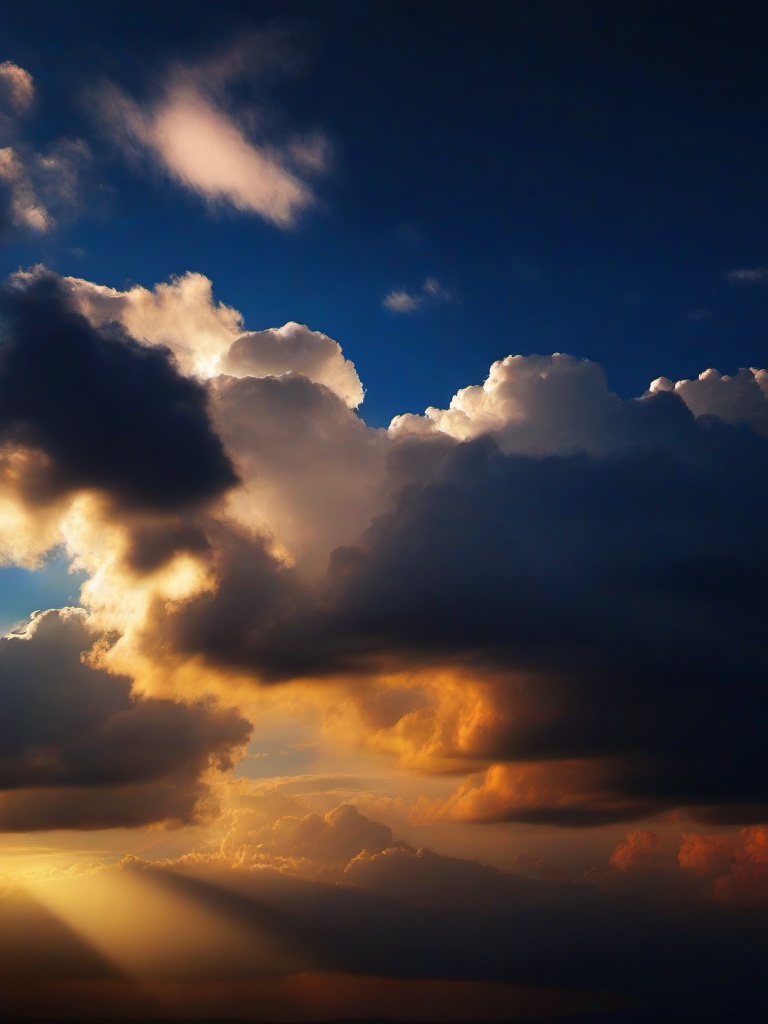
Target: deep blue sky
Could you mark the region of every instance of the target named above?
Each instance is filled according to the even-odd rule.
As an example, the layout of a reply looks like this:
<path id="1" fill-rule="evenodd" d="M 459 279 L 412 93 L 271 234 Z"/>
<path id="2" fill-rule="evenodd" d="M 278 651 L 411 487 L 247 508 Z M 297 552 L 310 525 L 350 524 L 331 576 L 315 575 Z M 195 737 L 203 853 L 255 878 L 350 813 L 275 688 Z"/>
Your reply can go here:
<path id="1" fill-rule="evenodd" d="M 2 10 L 2 56 L 31 71 L 39 97 L 27 137 L 40 146 L 65 133 L 86 138 L 94 154 L 87 211 L 51 237 L 5 243 L 7 269 L 43 260 L 59 271 L 119 287 L 136 281 L 147 286 L 189 269 L 211 276 L 218 297 L 242 310 L 251 329 L 296 320 L 334 336 L 356 364 L 368 392 L 362 412 L 371 423 L 384 424 L 396 412 L 445 404 L 459 387 L 482 380 L 490 362 L 511 352 L 565 351 L 599 360 L 619 394 L 639 394 L 654 376 L 688 377 L 713 364 L 723 372 L 764 362 L 768 284 L 729 285 L 728 270 L 768 265 L 768 64 L 768 8 L 762 3 L 722 3 L 526 0 L 504 3 L 398 2 L 166 3 L 12 4 Z M 240 109 L 266 102 L 275 120 L 297 130 L 321 130 L 335 148 L 333 172 L 316 181 L 320 204 L 284 232 L 253 216 L 213 210 L 165 178 L 128 165 L 101 133 L 88 98 L 106 77 L 141 97 L 172 60 L 193 61 L 230 44 L 246 30 L 278 27 L 290 34 L 301 69 L 241 86 Z M 397 286 L 416 290 L 430 274 L 452 293 L 453 301 L 398 315 L 381 307 L 382 296 Z"/>

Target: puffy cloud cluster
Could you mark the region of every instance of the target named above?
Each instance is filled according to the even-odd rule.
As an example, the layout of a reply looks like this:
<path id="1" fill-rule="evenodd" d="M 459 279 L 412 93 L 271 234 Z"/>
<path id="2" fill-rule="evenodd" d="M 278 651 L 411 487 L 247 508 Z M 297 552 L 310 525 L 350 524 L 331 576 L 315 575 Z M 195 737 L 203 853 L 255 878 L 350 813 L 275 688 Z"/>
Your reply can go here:
<path id="1" fill-rule="evenodd" d="M 674 845 L 647 828 L 638 828 L 628 833 L 624 842 L 619 843 L 613 851 L 606 868 L 595 868 L 586 873 L 587 879 L 605 891 L 641 894 L 646 897 L 660 896 L 664 899 L 678 899 L 763 909 L 768 906 L 768 828 L 764 825 L 755 825 L 733 832 L 701 833 L 684 831 Z"/>
<path id="2" fill-rule="evenodd" d="M 734 903 L 750 906 L 758 904 L 768 908 L 768 828 L 764 825 L 742 829 L 738 833 L 729 835 L 716 834 L 702 835 L 694 833 L 685 833 L 678 854 L 680 868 L 694 875 L 698 882 L 705 881 L 707 897 L 719 902 Z"/>
<path id="3" fill-rule="evenodd" d="M 326 386 L 349 406 L 355 409 L 363 401 L 363 389 L 353 363 L 343 357 L 340 345 L 324 334 L 309 330 L 306 326 L 290 322 L 281 328 L 244 333 L 234 341 L 220 365 L 220 372 L 238 377 L 256 377 L 277 376 L 291 372 L 301 373 L 310 380 Z"/>
<path id="4" fill-rule="evenodd" d="M 122 507 L 161 511 L 200 502 L 231 486 L 236 479 L 219 440 L 210 427 L 203 388 L 180 374 L 165 350 L 144 346 L 113 325 L 98 331 L 76 312 L 56 276 L 41 270 L 16 276 L 5 289 L 3 308 L 6 333 L 0 354 L 0 442 L 4 447 L 38 453 L 49 468 L 47 479 L 37 480 L 41 503 L 68 492 L 92 489 L 103 493 Z"/>
<path id="5" fill-rule="evenodd" d="M 29 72 L 8 60 L 0 64 L 0 237 L 12 229 L 42 234 L 51 230 L 61 215 L 70 215 L 80 204 L 82 177 L 90 161 L 90 150 L 82 139 L 59 138 L 43 152 L 36 152 L 24 141 L 19 122 L 32 106 L 35 95 L 34 81 Z"/>
<path id="6" fill-rule="evenodd" d="M 759 820 L 768 801 L 761 766 L 766 732 L 754 709 L 764 697 L 767 560 L 763 538 L 768 492 L 765 373 L 751 369 L 728 379 L 712 373 L 675 386 L 658 380 L 642 398 L 625 402 L 609 391 L 599 366 L 567 356 L 511 356 L 493 365 L 486 384 L 461 390 L 448 409 L 395 418 L 389 431 L 370 429 L 353 410 L 362 393 L 354 369 L 331 338 L 298 326 L 247 333 L 237 312 L 213 301 L 209 281 L 192 274 L 155 289 L 121 293 L 39 272 L 16 277 L 8 292 L 5 335 L 0 353 L 0 426 L 4 440 L 2 505 L 6 557 L 30 562 L 59 542 L 90 576 L 81 596 L 93 624 L 118 636 L 103 662 L 135 677 L 143 691 L 215 685 L 333 679 L 333 721 L 347 717 L 347 735 L 425 768 L 487 770 L 463 784 L 446 804 L 421 807 L 428 820 L 532 821 L 593 825 L 681 807 L 696 818 L 747 823 Z"/>
<path id="7" fill-rule="evenodd" d="M 130 680 L 99 669 L 86 656 L 95 640 L 81 608 L 37 613 L 23 630 L 0 639 L 0 750 L 0 831 L 21 831 L 57 828 L 97 828 L 138 825 L 161 820 L 190 821 L 216 806 L 206 778 L 212 769 L 229 770 L 249 736 L 249 725 L 237 712 L 203 701 L 188 703 L 140 697 L 133 693 Z"/>
<path id="8" fill-rule="evenodd" d="M 292 226 L 300 214 L 317 202 L 309 180 L 328 167 L 330 146 L 321 134 L 280 139 L 265 136 L 263 111 L 259 114 L 259 131 L 255 131 L 255 113 L 239 114 L 227 101 L 227 86 L 238 79 L 255 76 L 269 60 L 268 52 L 276 42 L 255 37 L 231 52 L 196 66 L 177 66 L 170 70 L 157 97 L 150 102 L 137 102 L 113 84 L 102 89 L 98 105 L 107 130 L 130 156 L 147 156 L 179 184 L 213 204 L 222 204 L 243 212 L 255 214 L 283 229 Z"/>

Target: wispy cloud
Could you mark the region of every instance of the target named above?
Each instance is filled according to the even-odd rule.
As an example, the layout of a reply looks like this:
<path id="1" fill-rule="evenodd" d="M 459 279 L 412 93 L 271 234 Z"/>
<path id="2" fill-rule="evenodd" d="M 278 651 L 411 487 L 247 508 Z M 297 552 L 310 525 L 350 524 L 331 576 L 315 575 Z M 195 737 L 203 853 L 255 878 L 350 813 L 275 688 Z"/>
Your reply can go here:
<path id="1" fill-rule="evenodd" d="M 436 303 L 442 303 L 451 301 L 452 297 L 449 291 L 434 277 L 430 276 L 426 278 L 420 289 L 415 291 L 409 291 L 403 288 L 394 289 L 385 295 L 381 305 L 395 313 L 409 313 L 413 312 L 429 302 Z"/>
<path id="2" fill-rule="evenodd" d="M 27 112 L 34 99 L 34 85 L 32 76 L 29 72 L 9 61 L 5 61 L 0 64 L 0 106 L 15 116 Z"/>
<path id="3" fill-rule="evenodd" d="M 31 107 L 35 94 L 33 77 L 28 71 L 6 60 L 0 66 L 0 142 L 4 143 L 0 148 L 0 225 L 43 235 L 53 229 L 60 214 L 69 213 L 78 206 L 83 171 L 90 160 L 90 150 L 81 139 L 62 138 L 53 143 L 45 152 L 36 152 L 25 140 L 17 122 Z"/>
<path id="4" fill-rule="evenodd" d="M 149 156 L 173 179 L 209 202 L 225 204 L 241 212 L 256 214 L 282 228 L 291 227 L 300 213 L 317 201 L 308 179 L 328 168 L 331 146 L 321 134 L 283 139 L 255 138 L 251 125 L 263 119 L 256 116 L 264 111 L 230 109 L 226 97 L 226 85 L 245 74 L 240 48 L 233 59 L 221 59 L 195 67 L 174 68 L 168 74 L 159 96 L 149 103 L 138 103 L 113 84 L 104 88 L 99 99 L 99 110 L 113 137 L 131 154 Z"/>
<path id="5" fill-rule="evenodd" d="M 726 278 L 729 283 L 736 284 L 751 284 L 760 283 L 768 281 L 768 267 L 754 267 L 752 268 L 741 268 L 730 271 L 726 274 Z"/>

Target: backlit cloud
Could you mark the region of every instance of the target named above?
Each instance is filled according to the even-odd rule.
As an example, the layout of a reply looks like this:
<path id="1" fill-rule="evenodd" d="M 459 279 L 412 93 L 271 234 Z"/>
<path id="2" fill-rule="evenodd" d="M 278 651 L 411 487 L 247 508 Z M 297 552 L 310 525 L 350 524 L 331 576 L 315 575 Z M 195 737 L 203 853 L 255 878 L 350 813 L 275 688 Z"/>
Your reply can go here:
<path id="1" fill-rule="evenodd" d="M 30 107 L 34 99 L 35 92 L 33 78 L 29 72 L 10 61 L 6 60 L 0 64 L 0 105 L 6 113 L 15 116 L 25 113 Z"/>
<path id="2" fill-rule="evenodd" d="M 286 683 L 324 712 L 329 736 L 400 757 L 405 766 L 472 773 L 450 796 L 420 806 L 413 821 L 519 821 L 593 825 L 673 811 L 700 820 L 747 825 L 759 821 L 768 802 L 762 766 L 765 728 L 753 711 L 766 675 L 762 630 L 768 579 L 762 510 L 768 505 L 765 371 L 745 370 L 726 378 L 713 371 L 676 385 L 660 379 L 639 399 L 626 401 L 611 393 L 598 365 L 568 356 L 510 356 L 494 364 L 485 383 L 462 389 L 447 407 L 395 418 L 388 431 L 367 427 L 354 410 L 360 387 L 356 372 L 332 338 L 298 325 L 251 333 L 236 311 L 215 301 L 208 280 L 193 274 L 154 289 L 121 293 L 39 271 L 15 276 L 9 290 L 0 373 L 3 397 L 3 549 L 6 559 L 32 564 L 60 544 L 87 577 L 80 596 L 92 629 L 110 634 L 98 664 L 132 678 L 141 693 L 191 697 L 213 690 L 237 705 L 245 688 Z"/>
<path id="3" fill-rule="evenodd" d="M 129 155 L 148 156 L 176 182 L 213 204 L 256 215 L 284 229 L 293 226 L 300 214 L 317 202 L 309 179 L 329 168 L 330 145 L 317 131 L 307 136 L 270 137 L 252 126 L 265 118 L 251 109 L 238 112 L 226 101 L 226 87 L 232 79 L 246 75 L 241 50 L 237 48 L 230 54 L 197 66 L 172 68 L 156 100 L 138 103 L 115 85 L 104 86 L 98 98 L 98 111 L 109 132 Z M 251 77 L 264 59 L 260 51 L 251 55 L 256 64 L 251 67 Z"/>
<path id="4" fill-rule="evenodd" d="M 248 738 L 248 724 L 236 712 L 216 707 L 212 702 L 178 703 L 168 700 L 141 699 L 132 694 L 130 680 L 109 674 L 91 665 L 85 657 L 95 639 L 80 608 L 37 613 L 21 631 L 0 640 L 2 724 L 0 728 L 0 831 L 15 831 L 132 826 L 163 820 L 189 821 L 216 808 L 204 776 L 213 768 L 230 769 Z"/>

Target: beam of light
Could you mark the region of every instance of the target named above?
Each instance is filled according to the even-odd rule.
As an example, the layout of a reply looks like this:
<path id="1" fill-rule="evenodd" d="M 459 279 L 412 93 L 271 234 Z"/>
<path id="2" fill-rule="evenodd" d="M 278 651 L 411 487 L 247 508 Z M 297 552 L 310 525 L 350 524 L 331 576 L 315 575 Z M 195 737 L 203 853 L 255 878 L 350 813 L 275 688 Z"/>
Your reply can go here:
<path id="1" fill-rule="evenodd" d="M 29 895 L 65 924 L 125 976 L 140 981 L 149 981 L 230 976 L 264 976 L 292 966 L 292 957 L 285 947 L 266 929 L 255 924 L 234 921 L 214 906 L 195 899 L 189 894 L 167 886 L 151 871 L 109 868 L 63 878 L 20 878 L 19 882 Z"/>

